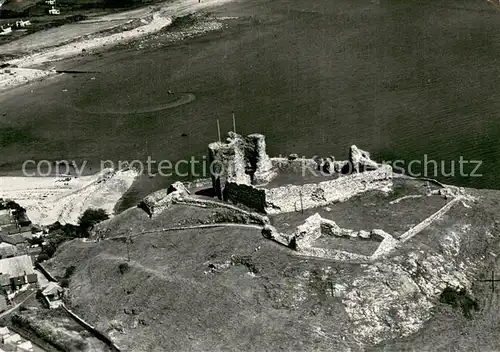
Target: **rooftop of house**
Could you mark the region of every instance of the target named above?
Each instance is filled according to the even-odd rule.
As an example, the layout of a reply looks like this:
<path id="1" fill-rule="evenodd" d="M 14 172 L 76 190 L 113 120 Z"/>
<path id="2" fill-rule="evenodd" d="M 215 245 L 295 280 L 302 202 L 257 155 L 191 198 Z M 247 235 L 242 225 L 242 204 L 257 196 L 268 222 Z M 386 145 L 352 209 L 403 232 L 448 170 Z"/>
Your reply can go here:
<path id="1" fill-rule="evenodd" d="M 31 230 L 27 231 L 26 231 L 18 233 L 18 235 L 22 236 L 25 239 L 31 239 L 33 238 L 33 234 Z"/>
<path id="2" fill-rule="evenodd" d="M 10 284 L 10 276 L 6 274 L 0 274 L 0 287 L 9 286 Z M 0 334 L 1 336 L 1 331 Z"/>
<path id="3" fill-rule="evenodd" d="M 42 292 L 43 295 L 46 296 L 56 295 L 59 293 L 63 292 L 63 290 L 60 285 L 54 282 L 50 282 Z"/>
<path id="4" fill-rule="evenodd" d="M 26 242 L 26 238 L 21 234 L 15 234 L 11 235 L 7 234 L 0 234 L 0 240 L 3 242 L 14 245 L 20 244 Z"/>
<path id="5" fill-rule="evenodd" d="M 34 270 L 32 261 L 30 256 L 26 255 L 21 255 L 23 256 L 18 256 L 10 258 L 2 259 L 0 261 L 0 274 L 7 274 L 11 277 L 18 277 L 31 274 L 34 274 Z"/>
<path id="6" fill-rule="evenodd" d="M 25 277 L 23 276 L 19 276 L 17 277 L 12 277 L 10 278 L 10 282 L 16 286 L 21 285 L 26 285 L 24 284 L 28 283 Z"/>
<path id="7" fill-rule="evenodd" d="M 17 228 L 16 224 L 10 223 L 1 226 L 1 230 L 3 233 L 7 233 L 11 231 L 16 231 L 17 229 Z"/>
<path id="8" fill-rule="evenodd" d="M 0 295 L 0 312 L 7 310 L 8 307 L 7 302 L 5 296 Z"/>
<path id="9" fill-rule="evenodd" d="M 28 283 L 34 283 L 38 282 L 38 278 L 37 274 L 29 274 L 27 275 Z"/>

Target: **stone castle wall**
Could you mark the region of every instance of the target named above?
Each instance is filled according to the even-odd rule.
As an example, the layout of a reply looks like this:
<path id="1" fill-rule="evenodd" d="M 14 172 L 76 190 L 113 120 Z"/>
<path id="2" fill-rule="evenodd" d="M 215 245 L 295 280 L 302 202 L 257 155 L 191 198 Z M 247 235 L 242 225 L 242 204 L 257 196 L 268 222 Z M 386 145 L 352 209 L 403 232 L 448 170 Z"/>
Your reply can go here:
<path id="1" fill-rule="evenodd" d="M 226 142 L 214 142 L 209 145 L 209 162 L 213 166 L 212 183 L 215 193 L 219 199 L 222 199 L 224 187 L 226 183 L 232 183 L 248 185 L 266 182 L 272 175 L 272 163 L 266 152 L 265 136 L 260 134 L 251 134 L 244 137 L 233 132 L 229 132 Z"/>
<path id="2" fill-rule="evenodd" d="M 235 204 L 240 204 L 259 212 L 264 213 L 266 212 L 266 195 L 263 189 L 256 188 L 250 185 L 227 182 L 225 186 L 224 191 L 223 197 L 225 201 L 229 201 Z"/>
<path id="3" fill-rule="evenodd" d="M 371 190 L 382 190 L 392 186 L 392 168 L 388 165 L 382 165 L 376 170 L 342 176 L 336 179 L 320 182 L 316 184 L 294 185 L 290 185 L 269 189 L 265 189 L 266 213 L 271 214 L 300 211 L 302 206 L 305 209 L 325 206 L 333 202 L 344 201 L 358 194 Z"/>

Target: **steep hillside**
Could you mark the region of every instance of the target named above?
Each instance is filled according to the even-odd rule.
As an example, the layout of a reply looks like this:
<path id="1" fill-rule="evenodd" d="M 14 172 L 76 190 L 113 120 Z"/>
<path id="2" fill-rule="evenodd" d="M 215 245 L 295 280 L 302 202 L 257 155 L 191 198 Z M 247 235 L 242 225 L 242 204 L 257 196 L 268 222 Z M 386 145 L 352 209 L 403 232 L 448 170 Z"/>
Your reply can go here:
<path id="1" fill-rule="evenodd" d="M 215 221 L 213 209 L 191 208 L 187 206 L 173 206 L 156 218 L 151 219 L 139 209 L 131 209 L 103 224 L 99 230 L 106 234 L 100 242 L 72 241 L 62 246 L 56 255 L 47 265 L 57 275 L 62 275 L 67 267 L 74 265 L 77 269 L 71 279 L 69 304 L 87 320 L 110 336 L 125 351 L 212 351 L 231 350 L 254 351 L 274 350 L 301 351 L 362 350 L 369 346 L 383 350 L 412 350 L 423 343 L 432 349 L 429 341 L 422 339 L 421 334 L 433 334 L 438 328 L 442 350 L 455 344 L 456 331 L 451 329 L 444 331 L 440 324 L 451 328 L 463 323 L 462 333 L 477 332 L 481 322 L 491 318 L 491 308 L 497 293 L 489 294 L 488 283 L 478 281 L 495 261 L 499 231 L 499 199 L 498 192 L 467 190 L 477 200 L 458 205 L 398 249 L 393 256 L 371 264 L 350 264 L 297 256 L 292 250 L 265 239 L 257 228 L 230 226 L 172 231 L 162 230 L 182 224 L 191 225 Z M 353 210 L 363 205 L 364 217 L 377 216 L 377 208 L 395 198 L 368 194 L 353 200 Z M 500 348 L 499 341 L 491 336 L 487 343 L 492 348 Z M 393 207 L 393 212 L 406 211 L 404 200 Z M 332 213 L 339 207 L 346 208 L 346 203 L 331 205 Z M 412 202 L 414 207 L 425 207 L 425 196 L 420 203 Z M 381 219 L 378 225 L 391 224 Z"/>

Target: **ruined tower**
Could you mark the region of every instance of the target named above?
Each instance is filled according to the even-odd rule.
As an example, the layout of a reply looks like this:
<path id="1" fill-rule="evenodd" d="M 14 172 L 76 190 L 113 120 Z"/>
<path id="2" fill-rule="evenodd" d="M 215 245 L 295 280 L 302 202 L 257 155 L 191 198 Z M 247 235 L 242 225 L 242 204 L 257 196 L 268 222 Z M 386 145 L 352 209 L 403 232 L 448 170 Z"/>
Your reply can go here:
<path id="1" fill-rule="evenodd" d="M 265 135 L 258 134 L 254 134 L 244 137 L 233 132 L 229 132 L 226 142 L 216 142 L 209 144 L 209 154 L 210 170 L 212 181 L 212 185 L 216 196 L 221 199 L 226 182 L 232 183 L 250 185 L 257 184 L 268 181 L 271 174 L 272 165 L 271 161 L 266 152 Z"/>

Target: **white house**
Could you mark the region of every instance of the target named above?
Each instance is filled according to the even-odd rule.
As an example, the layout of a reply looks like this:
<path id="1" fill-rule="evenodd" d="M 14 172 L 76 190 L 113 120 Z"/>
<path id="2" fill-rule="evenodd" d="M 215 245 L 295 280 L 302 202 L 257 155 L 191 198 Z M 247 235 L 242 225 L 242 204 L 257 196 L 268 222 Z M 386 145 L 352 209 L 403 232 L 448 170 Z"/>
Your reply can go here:
<path id="1" fill-rule="evenodd" d="M 50 13 L 48 14 L 54 15 L 58 15 L 60 14 L 60 10 L 55 8 L 53 5 L 51 9 L 50 8 L 48 12 Z"/>
<path id="2" fill-rule="evenodd" d="M 31 22 L 29 20 L 25 21 L 23 21 L 22 19 L 18 21 L 16 21 L 15 27 L 18 28 L 24 28 L 31 25 Z"/>
<path id="3" fill-rule="evenodd" d="M 12 31 L 12 27 L 10 26 L 6 27 L 0 26 L 0 35 L 6 35 L 11 33 Z"/>

